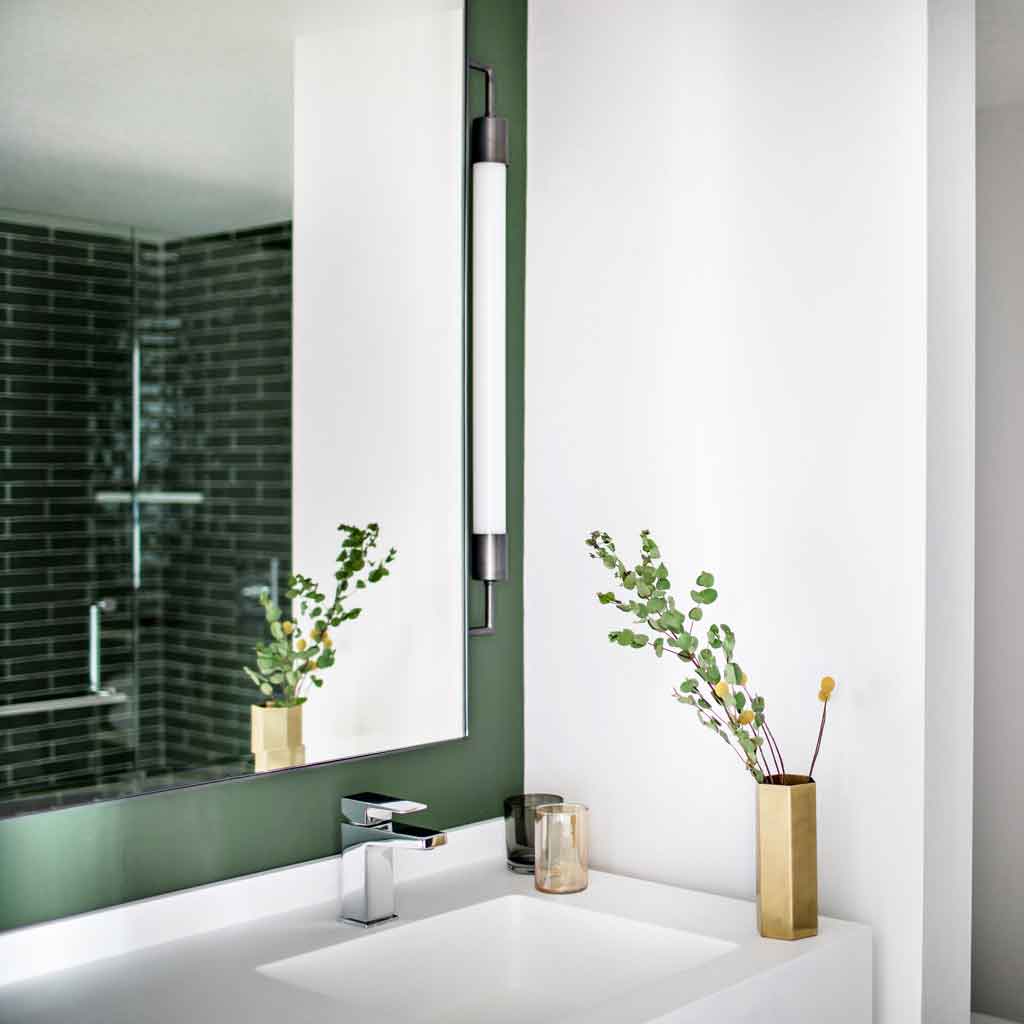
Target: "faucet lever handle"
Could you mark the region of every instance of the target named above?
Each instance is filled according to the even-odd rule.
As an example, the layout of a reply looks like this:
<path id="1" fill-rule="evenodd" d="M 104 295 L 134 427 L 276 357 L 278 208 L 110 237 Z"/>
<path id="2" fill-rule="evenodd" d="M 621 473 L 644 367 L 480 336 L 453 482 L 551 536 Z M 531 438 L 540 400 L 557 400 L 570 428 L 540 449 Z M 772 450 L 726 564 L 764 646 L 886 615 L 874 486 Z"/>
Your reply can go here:
<path id="1" fill-rule="evenodd" d="M 370 826 L 391 821 L 394 814 L 403 815 L 419 812 L 428 808 L 426 804 L 371 792 L 362 792 L 343 797 L 341 801 L 341 811 L 344 817 L 353 824 Z"/>

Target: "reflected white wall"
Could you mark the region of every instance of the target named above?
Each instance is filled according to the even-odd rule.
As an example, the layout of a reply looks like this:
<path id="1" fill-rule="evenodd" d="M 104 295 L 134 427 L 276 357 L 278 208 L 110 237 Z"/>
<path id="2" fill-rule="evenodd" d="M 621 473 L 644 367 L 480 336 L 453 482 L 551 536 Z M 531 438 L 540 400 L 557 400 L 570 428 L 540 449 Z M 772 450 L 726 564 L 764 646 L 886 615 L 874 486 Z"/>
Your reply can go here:
<path id="1" fill-rule="evenodd" d="M 338 522 L 380 522 L 383 542 L 399 549 L 391 578 L 363 592 L 363 617 L 334 631 L 338 662 L 305 707 L 307 760 L 342 757 L 454 737 L 463 734 L 464 618 L 462 231 L 463 18 L 461 9 L 359 25 L 341 32 L 300 37 L 295 52 L 293 567 L 325 584 L 333 584 Z"/>

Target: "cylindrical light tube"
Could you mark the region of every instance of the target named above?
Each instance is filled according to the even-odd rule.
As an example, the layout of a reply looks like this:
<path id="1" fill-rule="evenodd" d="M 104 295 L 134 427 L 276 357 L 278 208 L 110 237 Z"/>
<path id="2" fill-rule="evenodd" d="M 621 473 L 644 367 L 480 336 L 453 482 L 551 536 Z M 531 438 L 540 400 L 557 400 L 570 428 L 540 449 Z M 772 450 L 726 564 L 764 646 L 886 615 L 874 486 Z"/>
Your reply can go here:
<path id="1" fill-rule="evenodd" d="M 484 624 L 468 629 L 471 636 L 490 636 L 495 634 L 494 585 L 508 576 L 506 490 L 506 169 L 508 161 L 508 121 L 495 115 L 495 84 L 493 67 L 470 60 L 468 67 L 485 75 L 485 115 L 473 120 L 469 134 L 472 170 L 472 303 L 471 307 L 473 386 L 472 432 L 473 474 L 471 561 L 471 577 L 484 582 Z"/>
<path id="2" fill-rule="evenodd" d="M 473 163 L 472 274 L 473 397 L 473 533 L 477 535 L 506 535 L 506 295 L 506 165 L 498 162 Z"/>

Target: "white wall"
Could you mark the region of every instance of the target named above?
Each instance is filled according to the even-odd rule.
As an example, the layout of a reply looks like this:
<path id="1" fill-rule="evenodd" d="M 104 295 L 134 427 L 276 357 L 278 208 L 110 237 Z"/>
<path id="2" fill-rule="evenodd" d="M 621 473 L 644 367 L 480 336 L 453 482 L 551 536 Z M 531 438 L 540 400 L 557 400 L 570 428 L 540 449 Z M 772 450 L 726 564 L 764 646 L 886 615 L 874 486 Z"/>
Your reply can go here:
<path id="1" fill-rule="evenodd" d="M 1016 688 L 1024 672 L 1024 657 L 1020 645 L 1024 567 L 1024 481 L 1021 471 L 1024 428 L 1024 294 L 1021 279 L 1024 262 L 1024 104 L 978 112 L 978 277 L 977 588 L 974 861 L 974 1006 L 987 1013 L 1024 1020 L 1024 913 L 1024 800 L 1016 753 L 1019 743 Z"/>
<path id="2" fill-rule="evenodd" d="M 460 4 L 445 3 L 447 10 L 300 38 L 296 47 L 295 74 L 293 567 L 333 589 L 339 522 L 381 524 L 383 549 L 398 547 L 391 577 L 361 593 L 364 616 L 333 631 L 339 656 L 321 691 L 313 691 L 304 718 L 308 760 L 336 758 L 461 736 L 464 730 L 464 599 L 462 253 L 463 18 Z"/>
<path id="3" fill-rule="evenodd" d="M 969 1015 L 971 983 L 971 823 L 973 796 L 973 686 L 975 386 L 974 349 L 975 286 L 975 22 L 974 0 L 929 0 L 928 205 L 928 452 L 925 737 L 925 788 L 923 1018 L 929 1024 L 963 1024 Z"/>
<path id="4" fill-rule="evenodd" d="M 928 401 L 928 18 L 924 0 L 801 3 L 542 0 L 531 7 L 526 425 L 526 783 L 590 802 L 596 865 L 726 894 L 753 895 L 753 786 L 722 745 L 669 696 L 685 674 L 650 656 L 611 648 L 604 636 L 621 618 L 593 598 L 609 581 L 582 545 L 588 530 L 607 527 L 632 552 L 641 527 L 654 530 L 680 590 L 705 567 L 719 577 L 719 618 L 737 630 L 741 661 L 768 700 L 767 710 L 791 768 L 806 771 L 817 727 L 817 680 L 828 671 L 839 681 L 817 770 L 822 912 L 869 922 L 876 932 L 876 1020 L 901 1024 L 922 1017 L 926 673 Z M 961 636 L 970 644 L 970 595 L 953 594 Z"/>

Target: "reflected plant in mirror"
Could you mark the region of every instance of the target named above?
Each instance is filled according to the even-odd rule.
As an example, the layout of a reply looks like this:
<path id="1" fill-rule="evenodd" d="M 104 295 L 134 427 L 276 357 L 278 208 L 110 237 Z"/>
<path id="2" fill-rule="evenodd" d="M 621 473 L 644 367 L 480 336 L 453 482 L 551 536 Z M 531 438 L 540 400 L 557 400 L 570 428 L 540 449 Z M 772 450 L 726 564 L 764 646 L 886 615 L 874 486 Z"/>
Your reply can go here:
<path id="1" fill-rule="evenodd" d="M 270 642 L 256 645 L 257 669 L 244 666 L 244 671 L 267 699 L 266 706 L 278 708 L 298 707 L 307 701 L 309 684 L 319 688 L 325 683 L 321 671 L 334 666 L 336 656 L 330 630 L 359 617 L 363 608 L 346 605 L 357 593 L 391 574 L 389 568 L 398 554 L 392 546 L 385 557 L 374 562 L 372 555 L 379 538 L 379 524 L 371 523 L 364 528 L 339 523 L 338 530 L 344 534 L 337 560 L 334 594 L 331 603 L 315 581 L 298 573 L 289 578 L 287 597 L 299 603 L 299 616 L 284 620 L 281 608 L 271 600 L 269 591 L 263 590 L 260 597 L 268 625 Z M 300 616 L 311 619 L 307 638 Z"/>

